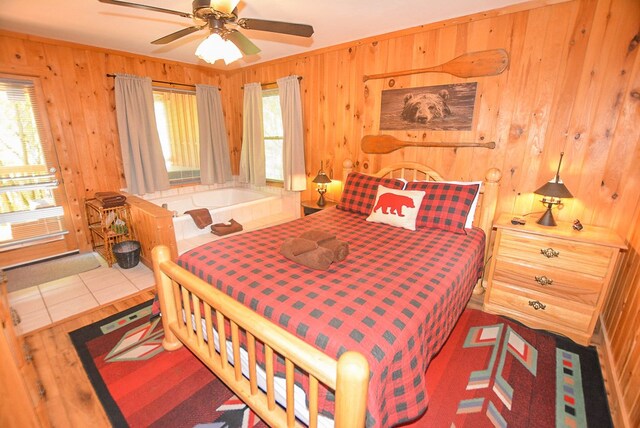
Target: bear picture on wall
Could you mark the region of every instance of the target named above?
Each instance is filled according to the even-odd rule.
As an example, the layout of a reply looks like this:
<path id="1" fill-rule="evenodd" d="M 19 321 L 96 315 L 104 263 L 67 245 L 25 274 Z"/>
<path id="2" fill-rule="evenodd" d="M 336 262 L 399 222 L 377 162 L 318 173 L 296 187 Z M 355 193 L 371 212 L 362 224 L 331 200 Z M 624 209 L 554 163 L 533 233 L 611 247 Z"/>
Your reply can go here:
<path id="1" fill-rule="evenodd" d="M 381 100 L 380 130 L 418 130 L 468 131 L 472 130 L 477 86 L 477 82 L 401 89 L 383 90 Z"/>

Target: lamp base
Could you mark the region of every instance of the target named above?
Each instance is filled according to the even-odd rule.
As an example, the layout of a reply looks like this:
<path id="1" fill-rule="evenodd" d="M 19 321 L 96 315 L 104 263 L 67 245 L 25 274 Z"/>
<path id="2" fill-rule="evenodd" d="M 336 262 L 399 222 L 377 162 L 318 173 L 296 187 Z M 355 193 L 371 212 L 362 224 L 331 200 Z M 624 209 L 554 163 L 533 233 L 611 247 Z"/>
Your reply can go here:
<path id="1" fill-rule="evenodd" d="M 324 191 L 323 193 L 319 192 L 320 194 L 319 198 L 317 202 L 317 205 L 320 207 L 324 207 L 325 205 Z"/>
<path id="2" fill-rule="evenodd" d="M 552 214 L 552 204 L 549 204 L 546 211 L 543 215 L 537 222 L 539 224 L 545 226 L 557 226 L 557 224 Z"/>

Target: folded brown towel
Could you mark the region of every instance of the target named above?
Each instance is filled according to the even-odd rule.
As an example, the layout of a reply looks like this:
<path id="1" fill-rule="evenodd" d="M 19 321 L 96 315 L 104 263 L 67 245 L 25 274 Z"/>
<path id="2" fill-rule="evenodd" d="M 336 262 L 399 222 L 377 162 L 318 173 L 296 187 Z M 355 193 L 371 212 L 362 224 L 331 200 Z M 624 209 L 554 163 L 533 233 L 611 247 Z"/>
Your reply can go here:
<path id="1" fill-rule="evenodd" d="M 335 234 L 316 229 L 312 229 L 301 234 L 299 238 L 307 239 L 318 243 L 319 244 L 324 241 L 332 240 L 336 238 Z"/>
<path id="2" fill-rule="evenodd" d="M 227 223 L 217 223 L 211 226 L 211 233 L 212 233 L 218 236 L 222 236 L 236 232 L 242 231 L 243 229 L 242 225 L 233 219 L 232 219 Z"/>
<path id="3" fill-rule="evenodd" d="M 109 191 L 107 192 L 96 192 L 94 195 L 95 199 L 96 199 L 101 203 L 104 208 L 110 208 L 124 205 L 126 198 L 125 196 L 121 194 L 116 192 Z"/>
<path id="4" fill-rule="evenodd" d="M 349 252 L 348 243 L 337 239 L 332 239 L 319 243 L 319 246 L 331 250 L 333 258 L 333 261 L 339 262 L 345 260 Z"/>
<path id="5" fill-rule="evenodd" d="M 209 210 L 205 208 L 198 208 L 200 209 L 195 209 L 184 212 L 190 215 L 199 229 L 203 229 L 204 228 L 212 223 L 212 219 Z"/>
<path id="6" fill-rule="evenodd" d="M 333 255 L 330 249 L 319 247 L 308 251 L 294 255 L 292 250 L 294 247 L 293 241 L 299 238 L 290 238 L 285 240 L 280 249 L 280 253 L 288 259 L 307 267 L 319 270 L 327 270 L 333 261 Z"/>
<path id="7" fill-rule="evenodd" d="M 290 251 L 294 256 L 314 250 L 319 247 L 316 242 L 306 239 L 302 238 L 293 238 L 286 243 L 291 246 Z"/>

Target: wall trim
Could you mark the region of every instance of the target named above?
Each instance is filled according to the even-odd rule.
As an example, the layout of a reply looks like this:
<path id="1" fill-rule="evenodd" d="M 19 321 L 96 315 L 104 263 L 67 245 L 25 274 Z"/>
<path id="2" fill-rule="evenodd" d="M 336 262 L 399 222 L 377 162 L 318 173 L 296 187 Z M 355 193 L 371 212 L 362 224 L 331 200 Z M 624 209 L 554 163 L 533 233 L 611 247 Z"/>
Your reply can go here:
<path id="1" fill-rule="evenodd" d="M 611 344 L 608 336 L 606 328 L 600 317 L 598 319 L 600 342 L 596 346 L 600 358 L 600 362 L 602 370 L 613 423 L 615 427 L 626 428 L 631 428 L 629 413 L 626 407 L 618 376 L 615 374 L 618 372 L 611 348 Z"/>

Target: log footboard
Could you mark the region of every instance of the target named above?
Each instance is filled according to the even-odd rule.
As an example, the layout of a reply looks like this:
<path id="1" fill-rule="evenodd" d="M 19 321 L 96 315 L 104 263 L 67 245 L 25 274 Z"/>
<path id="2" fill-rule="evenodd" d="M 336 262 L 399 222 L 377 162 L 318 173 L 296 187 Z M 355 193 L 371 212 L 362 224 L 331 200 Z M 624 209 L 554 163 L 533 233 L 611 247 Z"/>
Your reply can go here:
<path id="1" fill-rule="evenodd" d="M 345 352 L 337 361 L 296 337 L 172 262 L 169 247 L 159 246 L 152 251 L 154 273 L 160 302 L 165 338 L 163 344 L 165 349 L 171 351 L 185 345 L 220 379 L 264 421 L 271 426 L 303 426 L 294 412 L 294 388 L 300 387 L 298 382 L 294 383 L 294 372 L 302 372 L 307 379 L 305 392 L 308 403 L 308 427 L 318 427 L 319 413 L 318 405 L 319 383 L 335 393 L 335 405 L 334 422 L 336 427 L 362 427 L 365 423 L 369 368 L 368 362 L 361 354 L 351 351 Z M 286 409 L 276 403 L 274 381 L 274 356 L 279 356 L 285 361 L 286 383 Z M 257 373 L 260 369 L 258 361 L 263 361 L 266 379 L 261 382 Z M 244 364 L 232 364 L 242 360 L 242 352 L 248 356 L 247 373 L 243 372 Z M 259 387 L 259 383 L 266 384 L 264 388 Z"/>

